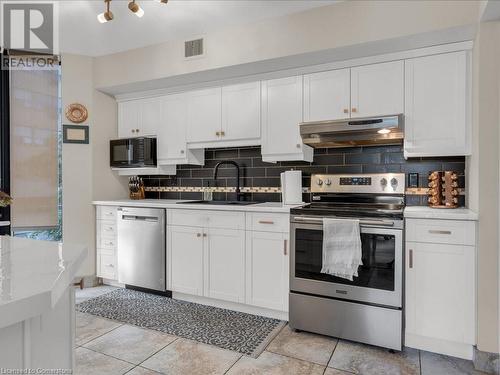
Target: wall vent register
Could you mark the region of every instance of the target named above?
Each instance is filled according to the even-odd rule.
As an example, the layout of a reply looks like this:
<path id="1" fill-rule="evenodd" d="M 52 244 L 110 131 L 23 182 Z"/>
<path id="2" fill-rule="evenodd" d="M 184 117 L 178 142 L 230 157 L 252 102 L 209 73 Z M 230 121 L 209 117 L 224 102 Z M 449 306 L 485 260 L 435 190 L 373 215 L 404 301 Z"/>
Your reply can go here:
<path id="1" fill-rule="evenodd" d="M 185 43 L 185 58 L 186 58 L 203 55 L 204 53 L 204 42 L 203 38 L 187 41 Z"/>

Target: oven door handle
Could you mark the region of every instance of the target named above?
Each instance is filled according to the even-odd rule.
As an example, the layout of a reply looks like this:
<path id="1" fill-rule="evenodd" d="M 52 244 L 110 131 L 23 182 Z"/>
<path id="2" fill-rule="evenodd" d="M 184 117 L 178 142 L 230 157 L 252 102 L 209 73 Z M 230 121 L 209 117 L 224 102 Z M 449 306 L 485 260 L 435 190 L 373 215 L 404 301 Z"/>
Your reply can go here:
<path id="1" fill-rule="evenodd" d="M 360 220 L 359 219 L 360 225 L 364 225 L 385 226 L 390 227 L 394 226 L 394 221 L 388 220 L 362 220 L 364 219 Z M 294 217 L 293 217 L 292 221 L 308 223 L 323 223 L 323 218 L 322 218 L 296 216 Z"/>

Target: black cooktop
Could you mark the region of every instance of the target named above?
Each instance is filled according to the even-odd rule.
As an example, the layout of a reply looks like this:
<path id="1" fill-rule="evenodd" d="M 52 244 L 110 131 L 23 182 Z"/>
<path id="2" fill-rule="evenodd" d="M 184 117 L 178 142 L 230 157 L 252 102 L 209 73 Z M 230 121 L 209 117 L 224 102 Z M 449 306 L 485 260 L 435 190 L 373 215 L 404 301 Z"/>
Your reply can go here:
<path id="1" fill-rule="evenodd" d="M 375 217 L 402 218 L 405 205 L 405 198 L 401 195 L 386 195 L 382 196 L 378 195 L 360 194 L 320 194 L 312 196 L 313 202 L 300 208 L 295 208 L 291 210 L 291 214 L 296 215 L 304 215 L 328 217 L 328 216 L 351 217 Z"/>

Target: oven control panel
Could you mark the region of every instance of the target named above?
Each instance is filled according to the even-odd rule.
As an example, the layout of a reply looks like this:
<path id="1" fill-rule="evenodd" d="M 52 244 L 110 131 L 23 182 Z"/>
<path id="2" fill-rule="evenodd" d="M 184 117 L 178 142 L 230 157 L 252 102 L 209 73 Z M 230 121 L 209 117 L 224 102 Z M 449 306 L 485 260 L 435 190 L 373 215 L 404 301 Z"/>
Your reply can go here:
<path id="1" fill-rule="evenodd" d="M 363 193 L 386 194 L 405 194 L 405 173 L 385 173 L 383 174 L 343 175 L 339 174 L 321 175 L 311 175 L 311 193 Z"/>

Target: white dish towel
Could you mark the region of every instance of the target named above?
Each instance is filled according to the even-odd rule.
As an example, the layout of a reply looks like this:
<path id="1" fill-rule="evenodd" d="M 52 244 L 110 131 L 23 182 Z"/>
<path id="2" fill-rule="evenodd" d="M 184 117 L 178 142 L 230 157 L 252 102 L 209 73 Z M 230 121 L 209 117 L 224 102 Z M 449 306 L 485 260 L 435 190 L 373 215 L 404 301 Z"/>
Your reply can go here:
<path id="1" fill-rule="evenodd" d="M 321 273 L 329 274 L 338 277 L 347 279 L 352 281 L 354 276 L 358 276 L 358 268 L 362 263 L 362 250 L 359 220 L 323 218 L 323 233 L 322 266 Z"/>

